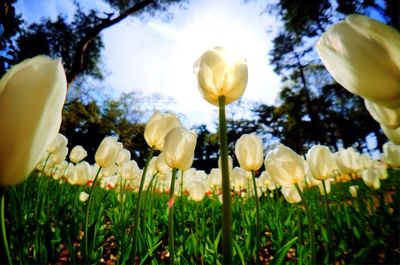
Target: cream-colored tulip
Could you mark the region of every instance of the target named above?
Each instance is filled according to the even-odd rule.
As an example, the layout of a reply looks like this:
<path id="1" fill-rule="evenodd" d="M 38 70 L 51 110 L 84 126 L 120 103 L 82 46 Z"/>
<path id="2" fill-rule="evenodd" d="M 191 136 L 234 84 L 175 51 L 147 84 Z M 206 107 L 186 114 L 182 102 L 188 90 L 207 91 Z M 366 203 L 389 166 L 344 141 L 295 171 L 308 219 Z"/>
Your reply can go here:
<path id="1" fill-rule="evenodd" d="M 357 197 L 357 195 L 359 187 L 357 185 L 353 185 L 349 187 L 349 191 L 352 197 L 355 198 Z"/>
<path id="2" fill-rule="evenodd" d="M 256 134 L 252 133 L 253 134 L 245 134 L 240 137 L 237 141 L 235 147 L 235 154 L 238 161 L 240 165 L 240 167 L 248 171 L 253 171 L 257 170 L 262 166 L 263 162 L 263 146 L 262 141 Z"/>
<path id="3" fill-rule="evenodd" d="M 281 144 L 279 144 L 276 148 L 268 153 L 265 160 L 265 167 L 267 172 L 272 178 L 274 182 L 284 187 L 291 186 L 295 184 L 301 184 L 304 178 L 306 173 L 305 168 L 305 160 L 299 155 L 291 149 Z"/>
<path id="4" fill-rule="evenodd" d="M 213 188 L 218 188 L 222 186 L 222 179 L 221 170 L 218 168 L 212 168 L 208 176 L 210 184 Z"/>
<path id="5" fill-rule="evenodd" d="M 262 183 L 264 187 L 265 187 L 269 190 L 275 190 L 277 188 L 277 184 L 273 181 L 272 177 L 269 175 L 267 171 L 263 171 L 260 175 L 259 179 Z"/>
<path id="6" fill-rule="evenodd" d="M 119 154 L 118 159 L 117 157 L 116 163 L 120 166 L 124 164 L 124 163 L 129 161 L 131 159 L 131 155 L 130 151 L 124 148 L 123 148 Z"/>
<path id="7" fill-rule="evenodd" d="M 120 168 L 120 173 L 121 177 L 125 180 L 135 179 L 139 177 L 139 175 L 140 169 L 136 161 L 132 160 L 131 160 L 124 162 Z"/>
<path id="8" fill-rule="evenodd" d="M 62 107 L 65 100 L 67 84 L 64 70 L 60 60 L 54 60 L 45 56 L 38 56 L 31 59 L 28 59 L 12 67 L 0 80 L 0 186 L 6 186 L 15 185 L 23 181 L 35 167 L 47 150 L 58 133 L 61 123 L 61 119 Z"/>
<path id="9" fill-rule="evenodd" d="M 396 108 L 390 108 L 383 106 L 371 101 L 364 99 L 365 104 L 366 108 L 370 114 L 375 120 L 376 121 L 381 124 L 387 128 L 392 130 L 400 127 L 400 107 Z"/>
<path id="10" fill-rule="evenodd" d="M 397 145 L 391 142 L 388 142 L 383 145 L 383 151 L 382 160 L 391 167 L 398 168 L 400 167 L 400 145 Z"/>
<path id="11" fill-rule="evenodd" d="M 114 164 L 118 157 L 120 152 L 122 149 L 122 144 L 117 142 L 117 141 L 114 137 L 108 136 L 103 139 L 98 148 L 95 154 L 95 160 L 98 165 L 103 168 L 106 168 Z"/>
<path id="12" fill-rule="evenodd" d="M 189 131 L 183 127 L 178 127 L 173 129 L 165 136 L 164 151 L 163 150 L 164 158 L 166 163 L 170 168 L 181 169 L 181 170 L 186 169 L 187 166 L 193 158 L 197 139 L 196 133 L 193 131 Z"/>
<path id="13" fill-rule="evenodd" d="M 285 199 L 290 203 L 297 203 L 301 201 L 301 197 L 297 190 L 294 186 L 289 186 L 291 187 L 282 187 L 281 190 L 282 194 L 283 194 Z"/>
<path id="14" fill-rule="evenodd" d="M 215 106 L 219 106 L 219 97 L 224 96 L 226 105 L 231 103 L 240 98 L 243 94 L 247 85 L 248 75 L 248 70 L 246 60 L 239 55 L 237 51 L 220 47 L 216 47 L 205 52 L 194 64 L 194 69 L 198 82 L 200 92 L 204 99 Z"/>
<path id="15" fill-rule="evenodd" d="M 63 135 L 59 133 L 55 136 L 55 137 L 51 144 L 48 148 L 47 151 L 52 154 L 57 152 L 60 149 L 67 146 L 68 142 L 68 139 Z"/>
<path id="16" fill-rule="evenodd" d="M 204 197 L 207 190 L 207 188 L 204 182 L 199 180 L 194 180 L 188 185 L 187 189 L 189 193 L 189 198 L 195 201 L 199 201 L 203 200 Z"/>
<path id="17" fill-rule="evenodd" d="M 73 182 L 78 185 L 85 185 L 89 179 L 89 178 L 91 174 L 91 169 L 92 169 L 88 162 L 84 161 L 82 161 L 75 166 L 75 169 L 72 178 L 73 178 Z"/>
<path id="18" fill-rule="evenodd" d="M 236 167 L 234 168 L 233 169 L 231 175 L 231 184 L 233 188 L 236 192 L 240 192 L 243 189 L 247 187 L 248 183 L 246 176 L 246 173 L 242 168 Z"/>
<path id="19" fill-rule="evenodd" d="M 231 172 L 233 168 L 233 161 L 232 157 L 228 155 L 228 168 L 229 172 Z M 218 166 L 220 170 L 221 168 L 221 156 L 219 156 L 218 161 Z"/>
<path id="20" fill-rule="evenodd" d="M 76 146 L 74 146 L 71 151 L 69 157 L 70 161 L 74 163 L 78 163 L 84 159 L 87 155 L 87 152 L 82 146 L 78 145 Z"/>
<path id="21" fill-rule="evenodd" d="M 378 170 L 374 169 L 367 169 L 362 172 L 362 179 L 367 186 L 373 189 L 379 189 L 381 185 L 380 180 L 380 173 Z"/>
<path id="22" fill-rule="evenodd" d="M 54 164 L 58 164 L 62 162 L 66 159 L 68 152 L 68 147 L 66 146 L 62 146 L 61 148 L 57 149 L 57 152 L 52 154 L 51 159 L 54 163 Z M 47 161 L 49 162 L 51 160 Z M 48 162 L 47 164 L 48 166 Z"/>
<path id="23" fill-rule="evenodd" d="M 361 160 L 360 158 L 360 154 L 357 152 L 351 147 L 348 148 L 339 150 L 339 151 L 335 153 L 335 159 L 340 171 L 345 174 L 349 174 L 359 172 L 362 168 Z"/>
<path id="24" fill-rule="evenodd" d="M 164 154 L 164 152 L 161 152 L 155 161 L 155 166 L 156 170 L 158 173 L 158 175 L 160 178 L 166 180 L 164 179 L 168 176 L 167 175 L 171 174 L 172 170 L 165 161 Z"/>
<path id="25" fill-rule="evenodd" d="M 313 178 L 320 180 L 324 180 L 328 179 L 337 168 L 336 162 L 334 157 L 327 146 L 319 145 L 314 145 L 309 150 L 306 155 L 306 160 L 308 164 L 309 169 L 311 173 Z"/>
<path id="26" fill-rule="evenodd" d="M 164 141 L 165 141 L 165 137 L 168 133 L 168 132 L 174 128 L 182 126 L 179 120 L 175 115 L 171 113 L 162 114 L 156 110 L 153 114 L 147 123 L 145 129 L 144 133 L 144 137 L 148 145 L 156 150 L 163 151 Z"/>
<path id="27" fill-rule="evenodd" d="M 357 15 L 350 15 L 344 20 L 334 25 L 326 32 L 321 36 L 316 45 L 318 54 L 327 69 L 337 82 L 351 92 L 355 94 L 384 106 L 394 108 L 400 107 L 400 33 L 395 29 L 389 26 L 365 16 Z"/>
<path id="28" fill-rule="evenodd" d="M 391 129 L 387 128 L 383 125 L 381 123 L 381 128 L 384 133 L 388 139 L 392 142 L 397 145 L 400 145 L 400 128 L 395 129 Z"/>
<path id="29" fill-rule="evenodd" d="M 88 194 L 85 192 L 81 192 L 79 196 L 79 200 L 82 202 L 88 201 L 86 200 L 89 198 L 89 194 Z"/>

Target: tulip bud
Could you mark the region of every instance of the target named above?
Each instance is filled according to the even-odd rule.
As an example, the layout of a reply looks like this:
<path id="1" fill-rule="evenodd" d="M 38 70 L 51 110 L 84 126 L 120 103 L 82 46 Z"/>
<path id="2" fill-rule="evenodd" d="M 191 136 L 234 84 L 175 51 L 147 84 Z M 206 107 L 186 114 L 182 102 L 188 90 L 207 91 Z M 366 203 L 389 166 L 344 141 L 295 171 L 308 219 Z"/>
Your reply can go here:
<path id="1" fill-rule="evenodd" d="M 68 139 L 63 135 L 59 133 L 58 133 L 47 150 L 50 153 L 55 153 L 60 149 L 67 146 L 68 142 Z"/>
<path id="2" fill-rule="evenodd" d="M 284 187 L 291 186 L 295 184 L 300 184 L 303 180 L 306 174 L 305 167 L 305 160 L 299 155 L 291 149 L 281 144 L 279 144 L 276 148 L 267 154 L 265 161 L 265 167 L 267 172 L 272 178 L 274 182 Z"/>
<path id="3" fill-rule="evenodd" d="M 220 47 L 216 47 L 205 52 L 194 64 L 194 70 L 198 81 L 200 92 L 204 99 L 213 105 L 218 106 L 219 102 L 218 98 L 221 96 L 225 96 L 225 105 L 229 104 L 240 98 L 244 92 L 247 84 L 248 76 L 248 72 L 246 60 L 242 57 L 238 55 L 236 51 Z"/>
<path id="4" fill-rule="evenodd" d="M 243 189 L 246 188 L 247 184 L 248 184 L 246 176 L 246 173 L 242 168 L 236 167 L 232 170 L 231 177 L 231 184 L 236 192 L 240 192 L 242 188 Z"/>
<path id="5" fill-rule="evenodd" d="M 248 171 L 258 170 L 262 166 L 263 162 L 263 146 L 262 141 L 256 134 L 252 133 L 253 134 L 245 134 L 240 137 L 237 141 L 235 147 L 235 154 L 238 161 L 241 167 L 242 168 Z"/>
<path id="6" fill-rule="evenodd" d="M 386 107 L 365 99 L 364 101 L 366 108 L 370 114 L 377 122 L 390 129 L 397 129 L 400 125 L 400 107 L 398 108 L 390 108 Z"/>
<path id="7" fill-rule="evenodd" d="M 130 151 L 124 148 L 123 148 L 119 154 L 118 159 L 117 157 L 116 163 L 120 166 L 124 164 L 124 163 L 129 161 L 131 159 L 131 155 Z"/>
<path id="8" fill-rule="evenodd" d="M 71 162 L 72 161 L 74 163 L 78 163 L 84 159 L 87 155 L 87 153 L 85 149 L 82 146 L 78 145 L 74 147 L 73 148 L 71 151 L 69 157 Z"/>
<path id="9" fill-rule="evenodd" d="M 221 172 L 219 168 L 212 168 L 209 174 L 209 178 L 210 184 L 212 187 L 217 188 L 222 186 L 222 177 Z"/>
<path id="10" fill-rule="evenodd" d="M 351 147 L 348 148 L 339 150 L 336 154 L 335 152 L 335 159 L 337 164 L 339 168 L 342 173 L 347 174 L 355 173 L 361 170 L 362 166 L 360 158 L 360 154 L 357 152 Z"/>
<path id="11" fill-rule="evenodd" d="M 379 189 L 381 185 L 380 180 L 379 171 L 378 171 L 375 169 L 367 169 L 362 172 L 362 178 L 365 184 L 369 187 L 376 190 L 377 189 Z"/>
<path id="12" fill-rule="evenodd" d="M 396 29 L 362 15 L 349 15 L 346 19 L 334 25 L 326 32 L 321 36 L 316 45 L 318 54 L 327 69 L 337 82 L 351 92 L 372 101 L 384 106 L 394 108 L 400 107 L 400 34 Z"/>
<path id="13" fill-rule="evenodd" d="M 203 200 L 204 197 L 206 192 L 206 186 L 203 181 L 195 180 L 191 182 L 187 189 L 188 190 L 190 199 L 194 200 L 195 201 L 199 201 Z"/>
<path id="14" fill-rule="evenodd" d="M 113 137 L 105 137 L 100 144 L 95 154 L 95 160 L 98 165 L 103 168 L 106 168 L 114 164 L 122 148 L 122 144 L 117 142 L 117 140 Z"/>
<path id="15" fill-rule="evenodd" d="M 321 180 L 325 180 L 329 178 L 337 167 L 334 157 L 327 146 L 319 145 L 314 145 L 308 152 L 306 156 L 306 160 L 308 164 L 309 169 L 312 175 L 316 179 Z"/>
<path id="16" fill-rule="evenodd" d="M 358 187 L 357 185 L 354 185 L 349 187 L 349 191 L 352 197 L 355 198 L 357 197 Z"/>
<path id="17" fill-rule="evenodd" d="M 269 190 L 275 190 L 277 185 L 274 182 L 269 174 L 265 171 L 263 171 L 260 176 L 259 178 L 263 185 Z"/>
<path id="18" fill-rule="evenodd" d="M 52 160 L 55 164 L 58 164 L 62 162 L 66 159 L 68 152 L 68 148 L 66 146 L 62 146 L 62 147 L 56 150 L 58 151 L 51 156 Z"/>
<path id="19" fill-rule="evenodd" d="M 395 129 L 391 129 L 387 128 L 383 125 L 381 123 L 381 128 L 384 133 L 388 139 L 392 142 L 397 145 L 400 145 L 400 128 Z"/>
<path id="20" fill-rule="evenodd" d="M 395 144 L 391 142 L 388 142 L 383 145 L 383 151 L 382 160 L 389 165 L 395 168 L 399 168 L 400 166 L 400 145 L 395 145 Z"/>
<path id="21" fill-rule="evenodd" d="M 164 141 L 165 141 L 165 137 L 168 133 L 168 132 L 174 128 L 182 126 L 179 120 L 175 115 L 171 113 L 162 114 L 156 110 L 153 114 L 147 123 L 144 133 L 144 137 L 148 145 L 156 150 L 163 151 Z"/>
<path id="22" fill-rule="evenodd" d="M 139 176 L 139 172 L 140 170 L 136 161 L 132 160 L 123 162 L 120 173 L 123 179 L 127 180 L 130 179 L 134 179 L 138 177 Z"/>
<path id="23" fill-rule="evenodd" d="M 182 127 L 178 127 L 173 129 L 167 134 L 165 138 L 164 151 L 164 158 L 166 163 L 169 167 L 183 170 L 192 159 L 194 155 L 194 150 L 196 145 L 196 141 L 197 137 L 195 132 L 189 131 Z"/>
<path id="24" fill-rule="evenodd" d="M 86 200 L 89 198 L 89 194 L 88 194 L 85 192 L 81 192 L 79 196 L 79 200 L 82 202 L 88 201 Z"/>
<path id="25" fill-rule="evenodd" d="M 61 111 L 65 100 L 67 84 L 64 70 L 60 60 L 54 60 L 45 56 L 37 56 L 31 59 L 28 59 L 12 67 L 0 80 L 0 147 L 0 186 L 6 186 L 15 185 L 23 181 L 35 167 L 51 144 L 53 140 L 56 136 L 61 124 Z"/>
<path id="26" fill-rule="evenodd" d="M 85 185 L 87 182 L 91 174 L 91 169 L 92 169 L 88 162 L 84 161 L 82 161 L 75 166 L 75 169 L 72 178 L 74 183 L 78 185 Z"/>
<path id="27" fill-rule="evenodd" d="M 281 190 L 282 194 L 283 194 L 285 199 L 290 203 L 297 203 L 301 201 L 301 197 L 297 190 L 294 186 L 290 186 L 292 187 L 282 187 Z"/>

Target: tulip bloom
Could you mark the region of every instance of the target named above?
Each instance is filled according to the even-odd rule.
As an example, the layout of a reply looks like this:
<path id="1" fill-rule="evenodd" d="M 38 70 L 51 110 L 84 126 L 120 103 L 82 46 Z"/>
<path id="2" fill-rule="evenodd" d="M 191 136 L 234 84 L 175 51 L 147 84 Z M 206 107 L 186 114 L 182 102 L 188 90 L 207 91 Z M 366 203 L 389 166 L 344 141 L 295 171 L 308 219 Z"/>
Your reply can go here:
<path id="1" fill-rule="evenodd" d="M 362 97 L 375 102 L 383 106 L 394 108 L 400 107 L 400 34 L 396 29 L 362 15 L 350 15 L 344 20 L 334 25 L 326 32 L 321 36 L 316 45 L 317 51 L 322 61 L 329 72 L 339 84 L 351 92 Z"/>
<path id="2" fill-rule="evenodd" d="M 292 187 L 282 187 L 281 190 L 282 194 L 283 194 L 286 201 L 293 204 L 293 203 L 297 203 L 301 201 L 301 197 L 297 190 L 294 186 L 290 186 Z"/>
<path id="3" fill-rule="evenodd" d="M 110 137 L 105 137 L 100 144 L 95 154 L 95 160 L 98 165 L 103 168 L 107 168 L 115 163 L 118 157 L 120 152 L 122 149 L 122 144 L 117 142 L 117 141 L 114 137 L 108 136 Z"/>
<path id="4" fill-rule="evenodd" d="M 205 181 L 195 180 L 189 184 L 187 189 L 189 193 L 189 198 L 197 202 L 203 200 L 204 197 L 206 192 L 207 188 L 204 182 Z"/>
<path id="5" fill-rule="evenodd" d="M 248 81 L 248 70 L 246 60 L 240 56 L 235 51 L 220 47 L 216 47 L 205 52 L 194 64 L 194 71 L 197 77 L 200 92 L 204 99 L 215 106 L 219 105 L 218 97 L 224 96 L 226 105 L 235 101 L 243 95 Z"/>
<path id="6" fill-rule="evenodd" d="M 245 134 L 240 137 L 237 141 L 235 147 L 235 154 L 238 161 L 241 167 L 242 168 L 248 171 L 258 170 L 262 166 L 263 162 L 263 145 L 261 140 L 256 134 L 252 133 L 253 134 Z"/>
<path id="7" fill-rule="evenodd" d="M 390 129 L 381 124 L 381 128 L 387 138 L 392 142 L 397 145 L 400 145 L 400 128 L 394 129 Z"/>
<path id="8" fill-rule="evenodd" d="M 67 146 L 68 142 L 68 139 L 63 135 L 59 133 L 55 136 L 55 137 L 51 144 L 48 148 L 47 151 L 50 153 L 55 153 L 60 149 Z"/>
<path id="9" fill-rule="evenodd" d="M 319 145 L 314 145 L 308 152 L 306 156 L 307 164 L 308 162 L 308 167 L 310 171 L 313 178 L 320 180 L 325 180 L 329 178 L 337 167 L 334 157 L 327 146 Z"/>
<path id="10" fill-rule="evenodd" d="M 118 158 L 117 158 L 116 162 L 119 166 L 123 165 L 123 164 L 131 159 L 131 155 L 130 151 L 124 148 L 123 148 L 119 154 Z"/>
<path id="11" fill-rule="evenodd" d="M 281 144 L 273 150 L 267 154 L 265 161 L 265 167 L 267 172 L 272 178 L 274 182 L 284 187 L 292 186 L 296 184 L 301 184 L 304 178 L 306 173 L 305 168 L 305 160 L 299 155 L 291 149 Z"/>
<path id="12" fill-rule="evenodd" d="M 193 158 L 196 144 L 197 137 L 195 132 L 189 131 L 182 127 L 178 127 L 173 129 L 166 135 L 165 140 L 164 149 L 163 153 L 166 164 L 171 168 L 184 170 Z"/>
<path id="13" fill-rule="evenodd" d="M 351 147 L 348 148 L 339 150 L 336 154 L 335 152 L 335 159 L 337 164 L 339 168 L 342 173 L 347 174 L 358 172 L 362 167 L 360 156 L 361 155 L 357 152 Z"/>
<path id="14" fill-rule="evenodd" d="M 366 99 L 364 100 L 366 108 L 370 114 L 375 120 L 376 121 L 382 125 L 390 129 L 396 129 L 400 127 L 400 107 L 398 108 L 388 108 L 384 106 L 382 106 Z"/>
<path id="15" fill-rule="evenodd" d="M 349 191 L 352 197 L 355 198 L 357 197 L 358 190 L 358 186 L 356 185 L 351 186 L 349 187 Z"/>
<path id="16" fill-rule="evenodd" d="M 82 146 L 78 145 L 73 148 L 72 149 L 69 156 L 71 162 L 75 163 L 79 163 L 81 161 L 87 156 L 87 152 L 86 151 Z"/>
<path id="17" fill-rule="evenodd" d="M 389 165 L 395 168 L 399 168 L 400 166 L 400 145 L 395 145 L 395 144 L 391 142 L 388 142 L 383 145 L 383 151 L 382 160 Z"/>
<path id="18" fill-rule="evenodd" d="M 380 180 L 380 173 L 378 170 L 374 169 L 367 169 L 362 172 L 362 178 L 365 184 L 369 187 L 375 190 L 379 189 L 381 185 Z"/>
<path id="19" fill-rule="evenodd" d="M 145 129 L 144 133 L 144 137 L 148 145 L 156 150 L 162 151 L 163 149 L 165 137 L 168 133 L 168 132 L 174 128 L 182 126 L 179 120 L 175 115 L 171 113 L 162 114 L 156 110 L 153 114 L 147 123 Z"/>
<path id="20" fill-rule="evenodd" d="M 1 128 L 0 133 L 0 186 L 6 186 L 15 185 L 23 181 L 34 168 L 43 156 L 57 134 L 61 124 L 61 118 L 62 107 L 64 103 L 67 89 L 66 79 L 64 70 L 60 60 L 54 60 L 45 56 L 37 56 L 31 59 L 28 59 L 12 67 L 0 80 L 0 124 Z"/>

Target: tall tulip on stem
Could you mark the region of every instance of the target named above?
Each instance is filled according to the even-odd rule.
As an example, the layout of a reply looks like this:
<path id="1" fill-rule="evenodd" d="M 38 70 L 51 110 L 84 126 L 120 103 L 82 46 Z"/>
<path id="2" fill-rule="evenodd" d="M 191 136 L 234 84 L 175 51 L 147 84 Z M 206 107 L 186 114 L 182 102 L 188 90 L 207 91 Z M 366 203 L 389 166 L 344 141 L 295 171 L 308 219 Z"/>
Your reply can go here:
<path id="1" fill-rule="evenodd" d="M 144 137 L 147 143 L 151 148 L 147 158 L 145 166 L 142 173 L 141 180 L 137 197 L 136 208 L 134 219 L 134 224 L 132 232 L 132 236 L 133 242 L 131 258 L 133 265 L 135 261 L 137 249 L 137 239 L 139 224 L 139 220 L 141 208 L 142 195 L 144 184 L 145 176 L 146 176 L 148 167 L 153 155 L 155 150 L 163 151 L 165 140 L 166 135 L 174 128 L 179 127 L 181 124 L 177 117 L 173 114 L 170 113 L 162 114 L 156 110 L 150 118 L 145 128 Z"/>
<path id="2" fill-rule="evenodd" d="M 253 188 L 254 192 L 254 197 L 256 204 L 256 231 L 257 251 L 256 255 L 257 263 L 259 263 L 260 249 L 261 251 L 260 240 L 260 210 L 258 194 L 255 175 L 255 171 L 261 168 L 263 161 L 263 147 L 262 140 L 257 136 L 253 133 L 254 134 L 246 134 L 242 135 L 236 143 L 235 148 L 235 154 L 241 167 L 242 168 L 252 173 Z"/>
<path id="3" fill-rule="evenodd" d="M 228 264 L 232 264 L 232 221 L 231 198 L 229 174 L 228 155 L 228 148 L 226 128 L 225 106 L 240 98 L 244 92 L 246 87 L 248 76 L 247 64 L 244 58 L 240 56 L 235 51 L 220 47 L 216 47 L 205 52 L 194 64 L 194 70 L 198 81 L 200 93 L 206 101 L 219 108 L 219 126 L 220 148 L 222 182 L 223 204 L 222 229 L 223 247 L 223 263 Z"/>
<path id="4" fill-rule="evenodd" d="M 169 199 L 168 204 L 169 211 L 168 212 L 168 234 L 169 244 L 170 260 L 170 264 L 174 264 L 175 260 L 174 251 L 174 228 L 173 224 L 174 206 L 174 194 L 176 175 L 178 169 L 184 170 L 190 167 L 193 161 L 194 151 L 196 145 L 197 137 L 195 132 L 189 131 L 182 127 L 178 127 L 173 129 L 166 135 L 165 140 L 164 150 L 163 152 L 165 161 L 168 166 L 173 169 L 171 182 Z"/>

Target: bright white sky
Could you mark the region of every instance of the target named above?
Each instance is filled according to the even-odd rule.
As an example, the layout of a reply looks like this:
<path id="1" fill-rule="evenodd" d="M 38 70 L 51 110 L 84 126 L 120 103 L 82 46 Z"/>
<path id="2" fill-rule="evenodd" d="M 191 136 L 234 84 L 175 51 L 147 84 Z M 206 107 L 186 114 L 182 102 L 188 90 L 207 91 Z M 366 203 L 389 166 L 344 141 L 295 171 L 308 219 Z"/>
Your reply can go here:
<path id="1" fill-rule="evenodd" d="M 249 71 L 249 79 L 243 100 L 255 100 L 270 104 L 274 103 L 280 87 L 279 82 L 279 77 L 274 74 L 268 62 L 268 53 L 272 46 L 273 33 L 276 29 L 276 22 L 269 14 L 260 14 L 265 6 L 265 1 L 250 1 L 246 4 L 242 4 L 243 0 L 191 0 L 186 9 L 174 9 L 172 20 L 166 23 L 159 18 L 152 18 L 145 22 L 132 18 L 127 19 L 108 29 L 104 30 L 102 34 L 105 46 L 102 56 L 103 65 L 108 72 L 103 87 L 111 87 L 116 91 L 126 92 L 133 91 L 142 91 L 146 93 L 158 93 L 174 98 L 177 104 L 174 110 L 185 115 L 184 122 L 187 126 L 203 123 L 210 125 L 214 123 L 216 107 L 207 103 L 199 94 L 195 77 L 193 73 L 193 64 L 205 50 L 217 46 L 230 46 L 240 49 L 247 59 Z M 23 18 L 30 22 L 39 21 L 40 17 L 49 16 L 54 18 L 61 12 L 71 17 L 74 9 L 73 0 L 18 0 L 17 5 L 17 12 L 22 14 Z M 86 8 L 96 8 L 100 11 L 110 11 L 109 7 L 100 0 L 80 0 L 81 5 Z"/>

